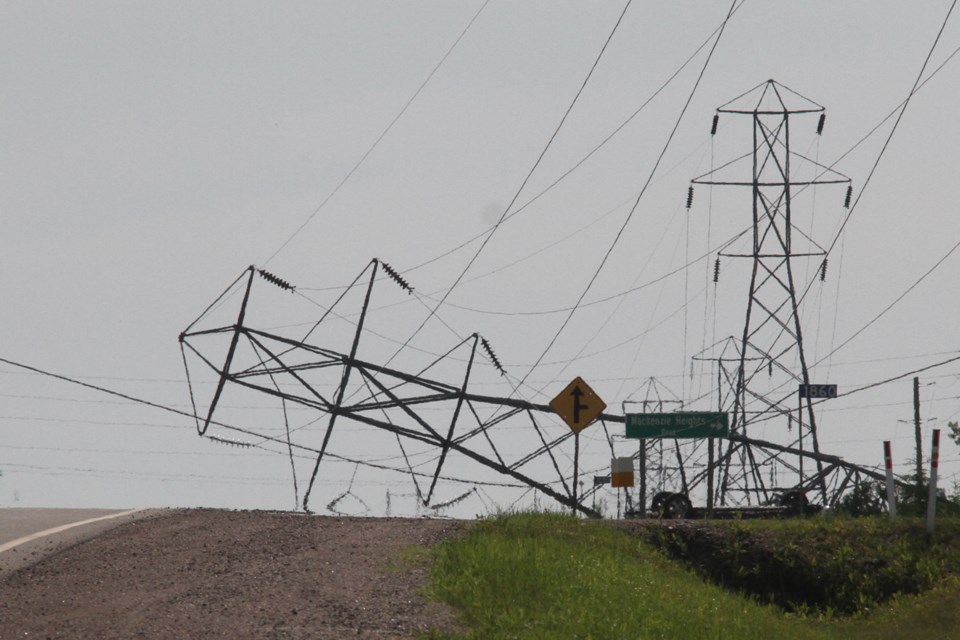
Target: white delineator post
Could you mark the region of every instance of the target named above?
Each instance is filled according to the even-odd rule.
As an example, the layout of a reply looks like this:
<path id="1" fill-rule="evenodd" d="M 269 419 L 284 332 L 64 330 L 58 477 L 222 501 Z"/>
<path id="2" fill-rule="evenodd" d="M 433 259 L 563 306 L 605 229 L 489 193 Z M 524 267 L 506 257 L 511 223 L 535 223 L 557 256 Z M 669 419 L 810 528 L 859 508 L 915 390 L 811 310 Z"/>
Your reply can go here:
<path id="1" fill-rule="evenodd" d="M 896 498 L 892 459 L 891 446 L 890 441 L 884 441 L 884 450 L 886 477 L 886 488 L 888 507 L 888 511 L 891 521 L 896 517 Z"/>
<path id="2" fill-rule="evenodd" d="M 927 532 L 931 535 L 934 531 L 935 526 L 936 504 L 937 480 L 939 451 L 939 441 L 940 429 L 934 429 L 931 456 L 931 465 L 927 517 Z"/>

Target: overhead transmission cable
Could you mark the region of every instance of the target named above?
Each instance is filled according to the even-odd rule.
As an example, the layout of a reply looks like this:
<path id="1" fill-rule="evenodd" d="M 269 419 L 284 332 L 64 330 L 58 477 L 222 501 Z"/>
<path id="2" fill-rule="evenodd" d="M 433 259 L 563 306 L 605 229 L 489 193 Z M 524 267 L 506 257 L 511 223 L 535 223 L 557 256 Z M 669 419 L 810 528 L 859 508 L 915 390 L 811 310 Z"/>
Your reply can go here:
<path id="1" fill-rule="evenodd" d="M 595 306 L 623 298 L 633 293 L 650 287 L 686 270 L 709 257 L 718 251 L 724 250 L 751 230 L 747 227 L 716 247 L 686 263 L 648 281 L 630 286 L 628 289 L 580 304 L 580 308 Z M 535 316 L 552 315 L 572 311 L 575 306 L 568 306 L 536 311 L 496 311 L 447 302 L 447 306 L 484 315 L 505 316 Z M 423 294 L 426 298 L 435 300 L 432 294 Z"/>
<path id="2" fill-rule="evenodd" d="M 928 78 L 923 79 L 928 65 L 958 1 L 954 0 L 951 5 L 929 50 L 918 74 L 905 100 L 899 104 L 897 117 L 861 188 L 843 220 L 833 239 L 825 251 L 825 257 L 829 256 L 843 235 L 844 230 L 868 186 L 901 121 L 912 98 L 922 86 L 940 70 L 960 49 L 954 51 Z M 838 346 L 832 348 L 828 354 L 816 361 L 815 366 L 831 356 L 878 320 L 945 261 L 960 246 L 960 242 L 951 248 L 933 267 L 869 322 Z M 847 152 L 830 166 L 834 166 L 875 131 L 881 125 L 878 125 Z M 800 297 L 801 301 L 805 299 L 812 287 L 815 279 L 811 279 Z"/>
<path id="3" fill-rule="evenodd" d="M 637 209 L 641 200 L 652 181 L 694 96 L 725 29 L 737 6 L 738 0 L 733 0 L 725 18 L 719 29 L 695 83 L 656 161 L 625 219 L 604 256 L 587 285 L 555 334 L 537 359 L 520 380 L 516 387 L 524 387 L 528 386 L 526 382 L 530 375 L 542 364 L 543 360 L 552 348 L 576 312 L 583 303 L 585 297 L 592 287 Z M 544 389 L 538 389 L 537 393 L 542 394 Z"/>
<path id="4" fill-rule="evenodd" d="M 833 355 L 848 344 L 867 329 L 874 324 L 904 298 L 947 260 L 950 256 L 960 248 L 960 240 L 918 279 L 905 290 L 892 302 L 842 343 L 834 348 L 828 353 L 815 362 L 813 366 L 816 366 Z M 782 389 L 792 381 L 788 379 L 770 391 L 772 392 Z M 950 359 L 934 366 L 939 366 L 960 359 L 960 357 Z M 788 391 L 786 396 L 779 403 L 786 401 L 796 391 Z M 925 367 L 917 371 L 921 371 L 931 367 Z"/>
<path id="5" fill-rule="evenodd" d="M 816 362 L 815 366 L 835 353 L 857 337 L 876 322 L 909 294 L 914 289 L 918 286 L 947 260 L 960 246 L 960 241 L 958 241 L 931 267 L 895 299 L 864 325 L 845 340 Z"/>
<path id="6" fill-rule="evenodd" d="M 955 356 L 926 366 L 915 369 L 887 378 L 864 385 L 839 394 L 838 397 L 845 397 L 908 378 L 913 377 L 922 372 L 937 368 L 960 361 L 960 356 Z M 760 423 L 781 418 L 780 414 L 772 414 L 756 420 L 756 423 Z M 819 400 L 815 404 L 823 404 L 827 400 Z M 891 406 L 889 405 L 872 405 L 875 406 Z"/>
<path id="7" fill-rule="evenodd" d="M 524 377 L 524 380 L 536 369 L 552 348 L 580 306 L 603 269 L 637 210 L 642 199 L 665 155 L 699 86 L 727 25 L 737 5 L 737 0 L 733 0 L 725 19 L 715 38 L 698 76 L 664 145 L 640 192 L 627 216 L 598 266 L 575 304 L 571 309 L 561 325 L 537 360 Z"/>
<path id="8" fill-rule="evenodd" d="M 195 420 L 199 418 L 197 414 L 181 410 L 86 382 L 8 359 L 0 357 L 0 362 L 20 369 L 80 386 L 99 392 L 123 398 L 133 402 L 180 415 Z M 241 427 L 211 420 L 211 424 L 250 436 L 260 438 L 285 447 L 289 445 L 296 449 L 314 454 L 320 453 L 317 449 L 270 436 Z M 397 473 L 408 474 L 406 470 L 365 460 L 351 458 L 329 452 L 325 454 L 339 461 Z M 525 486 L 513 483 L 481 481 L 440 476 L 441 480 L 458 483 L 515 488 Z M 249 446 L 280 453 L 251 442 Z M 433 477 L 432 474 L 418 473 L 421 477 Z M 74 419 L 72 422 L 81 422 Z"/>
<path id="9" fill-rule="evenodd" d="M 826 251 L 827 255 L 832 251 L 859 203 L 894 135 L 906 111 L 913 96 L 917 91 L 920 85 L 927 67 L 945 29 L 958 0 L 953 1 L 929 50 L 921 68 L 907 97 L 902 104 L 900 111 L 887 137 L 856 198 L 850 207 L 836 235 Z"/>
<path id="10" fill-rule="evenodd" d="M 844 229 L 861 199 L 894 135 L 912 98 L 922 86 L 941 70 L 960 49 L 955 50 L 927 79 L 922 78 L 958 0 L 954 0 L 951 5 L 906 99 L 898 105 L 899 112 L 895 121 L 855 200 L 851 206 L 832 241 L 825 251 L 825 258 L 829 255 L 843 235 Z M 933 266 L 896 299 L 876 316 L 846 340 L 817 361 L 814 366 L 829 358 L 888 312 L 937 268 L 960 246 L 959 241 Z M 830 171 L 837 163 L 877 130 L 881 125 L 877 125 L 850 149 L 823 171 Z M 802 302 L 810 291 L 816 279 L 811 279 L 798 299 Z M 781 388 L 788 383 L 784 382 L 776 388 Z"/>
<path id="11" fill-rule="evenodd" d="M 316 216 L 350 179 L 363 164 L 406 112 L 456 48 L 491 0 L 484 0 L 483 3 L 441 58 L 413 94 L 360 158 L 336 185 L 333 189 L 304 221 L 270 256 L 263 264 L 266 266 L 286 248 L 288 244 L 308 226 Z"/>
<path id="12" fill-rule="evenodd" d="M 444 303 L 449 296 L 456 288 L 487 246 L 494 235 L 505 219 L 539 166 L 561 130 L 585 89 L 623 19 L 633 0 L 627 0 L 624 7 L 579 88 L 547 142 L 496 223 L 488 232 L 482 243 L 440 300 L 433 307 L 427 316 L 404 343 L 386 362 L 385 366 L 390 364 L 393 360 L 421 331 Z"/>
<path id="13" fill-rule="evenodd" d="M 552 182 L 530 199 L 517 208 L 507 213 L 503 220 L 454 247 L 404 271 L 406 273 L 422 268 L 440 260 L 468 246 L 488 234 L 493 232 L 495 228 L 525 210 L 577 170 L 615 137 L 667 88 L 711 41 L 722 26 L 715 28 L 696 49 L 646 100 L 585 155 L 570 168 L 561 174 Z M 739 0 L 734 13 L 741 7 L 746 0 Z"/>
<path id="14" fill-rule="evenodd" d="M 617 135 L 666 89 L 711 41 L 722 26 L 717 26 L 686 60 L 636 109 L 624 120 L 577 162 L 529 200 L 512 211 L 504 218 L 503 223 L 521 213 L 577 170 Z M 406 274 L 430 265 L 468 246 L 492 232 L 497 225 L 495 224 L 448 250 L 414 266 L 404 270 Z M 306 290 L 316 291 L 345 288 L 341 285 L 332 287 L 314 288 L 300 287 L 297 291 Z M 737 12 L 746 0 L 740 0 L 733 12 Z M 475 278 L 464 281 L 472 282 Z"/>

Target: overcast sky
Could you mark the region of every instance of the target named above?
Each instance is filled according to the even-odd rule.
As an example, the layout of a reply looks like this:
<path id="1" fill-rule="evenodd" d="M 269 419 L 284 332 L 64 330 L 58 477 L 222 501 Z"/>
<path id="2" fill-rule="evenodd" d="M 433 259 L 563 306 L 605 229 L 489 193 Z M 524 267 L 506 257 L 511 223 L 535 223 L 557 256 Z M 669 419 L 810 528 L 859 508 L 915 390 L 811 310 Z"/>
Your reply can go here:
<path id="1" fill-rule="evenodd" d="M 750 150 L 750 128 L 730 116 L 709 136 L 715 108 L 770 78 L 827 108 L 823 136 L 816 136 L 816 116 L 792 124 L 792 149 L 851 178 L 857 204 L 842 233 L 844 187 L 810 189 L 793 203 L 796 224 L 824 247 L 836 239 L 825 283 L 815 282 L 802 308 L 807 358 L 815 381 L 839 384 L 841 393 L 960 356 L 958 274 L 960 227 L 955 205 L 960 77 L 960 16 L 951 15 L 926 67 L 924 83 L 892 130 L 950 9 L 951 1 L 741 2 L 704 67 L 729 3 L 698 0 L 631 4 L 575 106 L 531 173 L 624 9 L 623 2 L 475 2 L 0 2 L 0 201 L 5 231 L 0 237 L 0 357 L 187 410 L 189 399 L 177 337 L 248 265 L 258 265 L 293 283 L 302 294 L 267 309 L 265 322 L 307 321 L 376 256 L 403 273 L 420 298 L 390 292 L 375 301 L 367 355 L 383 363 L 476 256 L 461 282 L 413 344 L 426 353 L 442 353 L 475 331 L 485 335 L 526 399 L 545 403 L 576 375 L 585 377 L 616 414 L 655 385 L 694 409 L 712 409 L 710 367 L 689 360 L 715 339 L 742 333 L 749 273 L 747 261 L 724 260 L 718 284 L 711 282 L 716 246 L 750 226 L 749 191 L 697 188 L 691 211 L 685 209 L 688 181 Z M 193 421 L 2 364 L 0 381 L 0 506 L 188 506 L 292 508 L 290 463 L 284 456 L 198 439 Z M 912 376 L 826 404 L 819 417 L 821 448 L 870 467 L 881 463 L 882 440 L 893 440 L 898 465 L 912 456 Z M 385 492 L 392 491 L 391 514 L 415 513 L 411 489 L 400 474 L 371 476 L 351 465 L 329 466 L 323 503 L 352 486 L 352 512 L 385 513 Z M 930 429 L 960 418 L 960 361 L 920 373 L 925 449 Z M 634 115 L 591 159 L 500 226 L 480 253 L 478 240 L 418 269 L 492 227 L 519 193 L 512 210 L 520 210 Z M 579 310 L 547 349 L 611 246 L 613 250 L 584 302 L 638 290 Z M 960 477 L 960 450 L 944 442 L 945 486 Z M 586 466 L 603 470 L 610 455 L 598 431 Z M 395 455 L 386 441 L 353 452 L 370 459 Z M 817 260 L 799 264 L 803 284 L 816 279 Z M 467 516 L 491 506 L 481 500 L 465 506 Z M 628 223 L 631 206 L 650 181 Z"/>

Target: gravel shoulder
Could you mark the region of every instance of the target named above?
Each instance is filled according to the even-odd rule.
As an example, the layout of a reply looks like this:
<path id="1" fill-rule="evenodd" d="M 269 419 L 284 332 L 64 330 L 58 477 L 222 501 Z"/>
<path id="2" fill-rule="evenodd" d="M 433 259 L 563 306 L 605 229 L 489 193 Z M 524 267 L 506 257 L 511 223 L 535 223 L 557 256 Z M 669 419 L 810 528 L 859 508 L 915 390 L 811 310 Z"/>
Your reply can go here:
<path id="1" fill-rule="evenodd" d="M 129 638 L 223 637 L 228 638 L 409 638 L 432 627 L 455 627 L 455 615 L 441 604 L 428 602 L 419 592 L 430 570 L 424 554 L 415 552 L 464 531 L 467 523 L 446 520 L 343 518 L 276 512 L 241 512 L 214 510 L 184 510 L 158 513 L 119 526 L 61 549 L 35 563 L 0 575 L 0 637 Z"/>

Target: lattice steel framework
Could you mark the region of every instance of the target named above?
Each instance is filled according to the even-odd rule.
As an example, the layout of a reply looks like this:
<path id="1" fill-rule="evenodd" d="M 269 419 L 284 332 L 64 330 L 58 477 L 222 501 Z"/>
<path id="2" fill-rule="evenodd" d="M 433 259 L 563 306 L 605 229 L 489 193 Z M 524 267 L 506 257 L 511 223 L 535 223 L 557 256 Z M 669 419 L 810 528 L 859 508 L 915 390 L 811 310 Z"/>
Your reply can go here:
<path id="1" fill-rule="evenodd" d="M 370 307 L 377 281 L 409 294 L 412 288 L 388 265 L 374 259 L 332 304 L 321 307 L 320 319 L 296 325 L 272 302 L 257 319 L 251 318 L 252 294 L 258 273 L 276 291 L 301 295 L 289 282 L 251 266 L 179 336 L 199 435 L 234 443 L 211 431 L 211 426 L 241 434 L 289 455 L 298 504 L 296 455 L 310 457 L 310 474 L 301 505 L 307 511 L 324 461 L 343 461 L 368 467 L 407 474 L 422 505 L 445 506 L 463 498 L 437 500 L 438 481 L 529 489 L 583 514 L 597 517 L 598 511 L 587 504 L 598 488 L 578 492 L 572 466 L 577 437 L 544 405 L 474 392 L 476 385 L 505 374 L 487 340 L 474 333 L 445 352 L 406 367 L 363 354 L 362 341 L 388 339 L 393 304 Z M 797 384 L 810 384 L 799 311 L 796 259 L 819 259 L 826 252 L 796 225 L 792 199 L 801 190 L 815 185 L 846 184 L 849 179 L 791 151 L 791 127 L 797 118 L 818 114 L 817 135 L 823 128 L 824 108 L 770 80 L 718 109 L 718 114 L 732 114 L 751 118 L 753 149 L 738 159 L 753 164 L 746 178 L 725 176 L 739 166 L 735 160 L 693 180 L 694 184 L 748 187 L 752 194 L 752 243 L 746 252 L 726 251 L 721 257 L 748 259 L 752 265 L 742 337 L 726 339 L 694 358 L 716 362 L 718 409 L 733 413 L 729 438 L 669 443 L 642 440 L 636 458 L 653 463 L 642 470 L 642 483 L 706 497 L 708 512 L 716 504 L 769 504 L 778 494 L 817 491 L 824 505 L 834 505 L 847 488 L 865 479 L 883 480 L 883 474 L 820 451 L 813 399 L 796 406 Z M 365 457 L 363 428 L 391 438 L 403 465 L 380 464 Z M 223 399 L 241 390 L 273 401 L 273 413 L 250 423 L 250 407 L 233 408 Z M 624 422 L 624 416 L 604 413 L 599 417 L 611 458 L 615 452 L 607 424 Z M 476 464 L 502 479 L 467 475 L 464 463 Z M 666 404 L 660 396 L 641 401 L 644 410 L 664 410 Z M 776 438 L 758 438 L 760 428 L 780 420 Z M 432 451 L 428 460 L 412 463 L 414 446 Z M 371 318 L 387 315 L 387 332 L 371 327 Z M 807 179 L 796 177 L 798 160 L 814 173 Z M 194 380 L 198 371 L 211 376 L 206 387 Z M 234 315 L 222 316 L 238 296 L 241 300 Z M 298 410 L 312 415 L 306 422 L 293 419 Z M 353 485 L 330 502 L 331 510 Z M 805 473 L 804 459 L 817 469 Z"/>
<path id="2" fill-rule="evenodd" d="M 712 133 L 716 133 L 717 120 L 725 113 L 750 118 L 753 144 L 749 153 L 693 180 L 693 184 L 748 188 L 751 193 L 752 240 L 748 252 L 722 252 L 718 257 L 718 273 L 720 258 L 749 259 L 751 267 L 744 325 L 737 348 L 739 364 L 733 375 L 732 433 L 749 438 L 753 426 L 783 417 L 780 423 L 796 435 L 792 443 L 801 453 L 809 442 L 817 470 L 809 479 L 803 471 L 803 454 L 793 464 L 800 488 L 817 488 L 824 503 L 832 502 L 828 492 L 828 471 L 821 457 L 813 398 L 805 398 L 794 404 L 800 384 L 811 384 L 799 310 L 798 285 L 797 259 L 821 261 L 820 277 L 825 276 L 825 250 L 798 226 L 793 205 L 796 194 L 815 185 L 850 184 L 847 177 L 793 151 L 791 135 L 796 123 L 817 115 L 816 136 L 822 133 L 825 116 L 824 108 L 771 79 L 717 109 Z M 723 505 L 734 491 L 767 494 L 758 467 L 759 463 L 749 443 L 731 444 L 716 466 L 719 477 L 716 496 Z M 721 357 L 719 371 L 730 378 L 729 357 Z M 751 164 L 748 176 L 741 176 L 736 169 L 747 159 Z M 807 176 L 797 177 L 796 166 L 802 165 Z M 738 474 L 733 471 L 737 466 L 747 471 Z"/>
<path id="3" fill-rule="evenodd" d="M 385 313 L 370 306 L 379 272 L 391 277 L 379 279 L 380 285 L 407 284 L 376 259 L 315 322 L 289 323 L 275 292 L 295 290 L 287 281 L 251 266 L 179 336 L 199 435 L 227 444 L 264 446 L 290 457 L 295 495 L 299 495 L 294 457 L 310 459 L 309 481 L 299 506 L 308 511 L 318 484 L 332 479 L 319 473 L 325 461 L 349 462 L 354 472 L 346 493 L 326 496 L 327 509 L 335 513 L 338 502 L 349 496 L 367 505 L 352 489 L 359 467 L 402 472 L 413 486 L 418 503 L 435 510 L 451 505 L 486 485 L 534 491 L 587 516 L 600 515 L 589 503 L 599 487 L 577 492 L 569 461 L 575 437 L 547 406 L 520 399 L 475 393 L 472 386 L 503 372 L 487 340 L 474 333 L 412 373 L 362 358 L 362 336 L 377 337 L 377 330 L 368 326 L 372 312 Z M 757 463 L 738 472 L 733 464 L 729 475 L 735 483 L 772 462 L 804 457 L 824 465 L 823 477 L 837 477 L 836 496 L 852 480 L 884 476 L 828 455 L 732 434 L 714 465 L 700 464 L 706 444 L 649 441 L 640 445 L 655 467 L 651 485 L 659 490 L 680 482 L 684 491 L 693 494 L 711 481 L 710 471 L 736 451 L 748 451 Z M 369 456 L 370 430 L 393 439 L 389 446 L 405 463 L 391 466 Z M 455 498 L 437 498 L 438 482 L 466 484 L 473 489 Z M 624 416 L 603 413 L 598 420 L 613 458 L 609 424 L 624 422 Z M 427 462 L 410 462 L 419 444 L 434 452 Z M 345 309 L 347 292 L 360 290 L 359 309 Z M 478 475 L 467 472 L 467 461 L 496 474 Z M 254 313 L 254 299 L 265 303 L 266 313 Z M 662 410 L 666 404 L 658 398 L 647 409 Z M 332 333 L 323 327 L 339 323 L 344 330 Z M 252 397 L 260 401 L 235 404 L 238 397 Z M 345 351 L 329 347 L 329 342 L 349 345 Z M 733 377 L 724 361 L 725 379 Z M 270 284 L 259 285 L 258 274 Z M 298 420 L 297 410 L 309 416 Z"/>
<path id="4" fill-rule="evenodd" d="M 362 359 L 359 353 L 378 276 L 385 274 L 406 289 L 410 287 L 388 266 L 375 259 L 365 271 L 366 285 L 356 280 L 352 289 L 364 289 L 360 312 L 338 308 L 343 296 L 303 335 L 292 338 L 289 326 L 266 331 L 255 327 L 249 316 L 257 273 L 281 290 L 294 291 L 288 282 L 252 266 L 179 336 L 199 434 L 205 437 L 212 426 L 230 429 L 288 449 L 292 464 L 294 451 L 315 457 L 301 507 L 308 511 L 321 463 L 326 459 L 345 459 L 344 454 L 331 452 L 331 440 L 336 431 L 346 435 L 340 449 L 358 443 L 357 426 L 366 426 L 394 436 L 396 447 L 406 461 L 406 471 L 423 505 L 436 504 L 435 490 L 440 479 L 483 485 L 483 479 L 468 480 L 459 462 L 457 476 L 442 476 L 450 455 L 456 454 L 504 476 L 517 487 L 529 487 L 565 506 L 592 517 L 599 514 L 584 502 L 590 493 L 577 497 L 577 488 L 559 453 L 577 438 L 571 430 L 559 425 L 550 407 L 514 398 L 494 397 L 470 391 L 479 370 L 502 372 L 498 359 L 485 339 L 475 333 L 413 374 Z M 249 425 L 249 417 L 223 407 L 223 397 L 229 391 L 247 390 L 273 398 L 280 407 L 267 422 L 284 424 L 284 431 L 271 436 L 264 425 Z M 339 320 L 352 328 L 349 351 L 337 351 L 314 341 L 323 338 L 320 327 Z M 435 447 L 436 454 L 432 469 L 426 473 L 410 463 L 408 453 L 412 442 Z M 231 323 L 209 322 L 208 314 L 242 291 L 239 309 Z M 310 409 L 320 417 L 296 427 L 290 417 L 293 406 Z M 213 372 L 212 393 L 206 393 L 195 381 L 198 371 Z M 354 451 L 348 459 L 363 464 L 363 455 Z M 600 421 L 606 431 L 606 420 L 618 417 L 602 415 Z"/>

